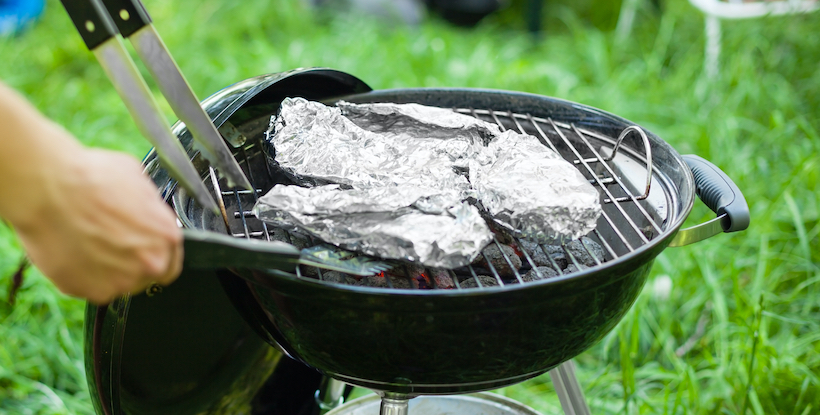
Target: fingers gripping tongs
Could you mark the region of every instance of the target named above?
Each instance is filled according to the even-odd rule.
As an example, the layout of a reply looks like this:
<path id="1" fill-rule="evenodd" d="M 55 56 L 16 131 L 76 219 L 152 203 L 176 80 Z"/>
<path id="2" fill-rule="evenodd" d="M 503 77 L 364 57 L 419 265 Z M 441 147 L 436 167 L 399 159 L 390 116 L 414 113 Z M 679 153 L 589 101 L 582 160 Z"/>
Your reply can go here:
<path id="1" fill-rule="evenodd" d="M 170 106 L 192 134 L 195 148 L 227 179 L 229 187 L 238 186 L 249 190 L 253 189 L 216 128 L 202 107 L 153 26 L 150 18 L 139 0 L 60 0 L 87 46 L 95 55 L 126 105 L 141 132 L 154 146 L 161 161 L 170 174 L 204 207 L 218 213 L 219 207 L 207 189 L 179 141 L 172 132 L 151 92 L 124 46 L 122 38 L 129 38 L 137 54 L 150 72 Z"/>

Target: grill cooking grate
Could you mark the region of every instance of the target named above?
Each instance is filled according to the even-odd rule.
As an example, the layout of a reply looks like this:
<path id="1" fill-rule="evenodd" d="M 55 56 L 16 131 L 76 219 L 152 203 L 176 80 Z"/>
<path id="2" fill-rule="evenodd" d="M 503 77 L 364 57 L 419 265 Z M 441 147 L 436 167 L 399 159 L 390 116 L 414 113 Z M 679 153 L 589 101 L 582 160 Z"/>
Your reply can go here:
<path id="1" fill-rule="evenodd" d="M 662 233 L 665 214 L 664 200 L 649 203 L 652 177 L 651 149 L 645 132 L 636 126 L 627 127 L 615 138 L 570 124 L 524 114 L 476 109 L 453 109 L 457 112 L 495 123 L 502 129 L 513 129 L 533 136 L 574 164 L 600 192 L 604 209 L 597 227 L 583 240 L 563 243 L 560 248 L 567 263 L 581 270 L 590 266 L 589 259 L 585 266 L 578 254 L 590 257 L 596 266 L 634 251 Z M 250 210 L 261 195 L 277 182 L 262 152 L 261 137 L 257 137 L 235 150 L 234 154 L 256 191 L 238 190 L 221 191 L 220 185 L 225 183 L 212 180 L 215 191 L 223 196 L 219 199 L 228 213 L 226 226 L 233 237 L 271 240 L 274 229 L 254 216 Z M 513 278 L 504 278 L 491 261 L 485 259 L 486 267 L 470 265 L 460 269 L 447 271 L 455 288 L 462 288 L 456 271 L 464 278 L 473 277 L 479 289 L 487 286 L 478 276 L 489 273 L 499 286 L 526 283 L 522 273 L 502 247 L 501 243 L 496 237 L 490 246 L 495 246 L 501 254 L 503 262 L 496 262 L 511 269 Z M 546 278 L 537 268 L 536 262 L 518 238 L 512 238 L 524 258 L 522 270 L 535 269 L 535 280 Z M 555 248 L 540 244 L 538 248 L 559 276 L 566 274 L 554 258 Z M 643 154 L 620 144 L 631 134 L 637 135 L 644 144 Z M 299 268 L 295 277 L 325 280 L 321 270 Z M 431 270 L 425 270 L 430 288 L 439 288 Z M 397 286 L 396 276 L 385 275 L 386 285 L 392 289 Z M 590 240 L 602 248 L 604 258 L 598 258 L 590 244 Z M 409 272 L 404 272 L 410 287 L 416 287 Z M 294 236 L 286 234 L 287 242 L 294 244 Z M 640 175 L 635 173 L 635 166 L 639 166 Z M 487 254 L 489 247 L 482 251 Z"/>

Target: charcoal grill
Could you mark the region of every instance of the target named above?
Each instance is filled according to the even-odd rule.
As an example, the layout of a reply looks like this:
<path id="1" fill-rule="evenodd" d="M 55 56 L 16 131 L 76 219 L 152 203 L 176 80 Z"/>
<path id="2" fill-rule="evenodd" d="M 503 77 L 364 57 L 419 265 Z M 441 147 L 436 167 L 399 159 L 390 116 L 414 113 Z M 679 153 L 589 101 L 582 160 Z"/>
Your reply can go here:
<path id="1" fill-rule="evenodd" d="M 489 261 L 484 270 L 473 266 L 449 271 L 456 289 L 398 284 L 396 278 L 413 278 L 409 275 L 386 277 L 388 289 L 337 284 L 324 280 L 322 271 L 300 267 L 289 270 L 238 269 L 220 273 L 227 295 L 248 324 L 268 343 L 327 376 L 346 383 L 375 390 L 399 403 L 381 411 L 400 414 L 407 407 L 402 401 L 413 396 L 474 392 L 507 386 L 547 372 L 592 346 L 614 327 L 633 304 L 645 282 L 654 258 L 666 247 L 701 238 L 696 231 L 677 233 L 693 205 L 696 191 L 719 215 L 706 229 L 743 230 L 748 224 L 748 209 L 739 191 L 730 184 L 719 183 L 697 157 L 683 158 L 656 135 L 624 119 L 587 106 L 541 96 L 511 92 L 464 89 L 422 89 L 375 91 L 348 75 L 329 70 L 318 69 L 254 78 L 229 87 L 202 103 L 233 147 L 236 157 L 256 191 L 233 190 L 211 178 L 211 172 L 190 147 L 190 138 L 180 125 L 176 129 L 205 182 L 213 185 L 215 196 L 221 197 L 229 214 L 226 220 L 197 205 L 157 164 L 154 154 L 145 159 L 150 173 L 174 208 L 183 226 L 230 234 L 238 238 L 270 239 L 274 230 L 248 213 L 259 196 L 284 179 L 265 161 L 261 135 L 282 99 L 291 95 L 326 101 L 417 103 L 447 108 L 533 135 L 571 162 L 600 190 L 603 212 L 595 230 L 586 236 L 604 249 L 603 258 L 595 258 L 588 244 L 580 244 L 595 262 L 584 266 L 577 251 L 564 244 L 562 253 L 577 271 L 565 272 L 553 262 L 559 276 L 525 281 L 519 271 L 503 278 Z M 459 286 L 459 273 L 475 276 L 487 271 L 497 285 Z M 522 252 L 525 268 L 537 266 L 529 253 Z M 512 258 L 506 254 L 503 261 L 512 267 Z"/>

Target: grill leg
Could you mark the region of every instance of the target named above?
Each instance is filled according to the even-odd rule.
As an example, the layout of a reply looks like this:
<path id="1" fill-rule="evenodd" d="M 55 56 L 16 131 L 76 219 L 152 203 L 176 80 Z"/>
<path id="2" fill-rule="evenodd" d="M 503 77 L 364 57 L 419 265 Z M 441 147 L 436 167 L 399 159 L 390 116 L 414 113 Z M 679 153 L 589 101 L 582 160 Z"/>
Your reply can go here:
<path id="1" fill-rule="evenodd" d="M 315 395 L 316 402 L 320 410 L 319 414 L 324 414 L 328 412 L 343 403 L 345 398 L 344 393 L 346 385 L 345 383 L 328 377 L 325 377 Z"/>
<path id="2" fill-rule="evenodd" d="M 408 415 L 409 400 L 410 398 L 404 395 L 390 395 L 384 394 L 381 399 L 380 410 L 380 415 Z"/>
<path id="3" fill-rule="evenodd" d="M 576 377 L 573 363 L 570 359 L 549 372 L 552 381 L 565 415 L 590 415 L 590 411 L 586 403 L 583 392 Z"/>

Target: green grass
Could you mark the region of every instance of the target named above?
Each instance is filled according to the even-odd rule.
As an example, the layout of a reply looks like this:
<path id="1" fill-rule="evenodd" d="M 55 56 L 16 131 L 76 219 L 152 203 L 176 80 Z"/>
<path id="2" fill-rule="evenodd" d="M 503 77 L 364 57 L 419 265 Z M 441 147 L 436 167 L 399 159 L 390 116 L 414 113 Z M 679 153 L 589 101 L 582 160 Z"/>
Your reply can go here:
<path id="1" fill-rule="evenodd" d="M 523 19 L 512 10 L 493 17 L 474 30 L 455 29 L 432 18 L 416 29 L 384 25 L 362 18 L 315 16 L 294 1 L 202 1 L 186 3 L 145 1 L 158 29 L 200 98 L 247 77 L 299 67 L 326 66 L 355 74 L 376 89 L 427 86 L 459 86 L 506 89 L 555 96 L 605 109 L 649 128 L 684 153 L 695 153 L 719 165 L 742 189 L 752 210 L 752 227 L 744 233 L 718 236 L 689 247 L 668 249 L 657 259 L 647 288 L 622 323 L 599 344 L 577 358 L 578 374 L 594 414 L 820 414 L 820 228 L 818 188 L 820 179 L 820 14 L 725 22 L 720 78 L 712 81 L 703 78 L 703 17 L 683 0 L 667 1 L 661 15 L 643 7 L 630 38 L 619 42 L 611 30 L 613 6 L 573 6 L 573 1 L 551 2 L 544 22 L 549 32 L 536 44 L 523 30 Z M 42 22 L 20 37 L 0 40 L 0 79 L 23 92 L 34 104 L 89 145 L 118 149 L 140 157 L 149 151 L 122 104 L 58 4 L 50 1 Z M 82 301 L 62 297 L 36 270 L 29 272 L 14 308 L 0 300 L 0 414 L 91 414 L 82 364 Z M 560 407 L 547 375 L 499 391 L 548 414 Z M 23 252 L 10 231 L 0 227 L 0 277 L 12 274 Z M 712 214 L 698 203 L 688 223 L 696 224 Z M 673 288 L 665 295 L 654 290 L 655 282 L 670 279 Z M 1 279 L 0 298 L 7 296 L 8 279 Z"/>

